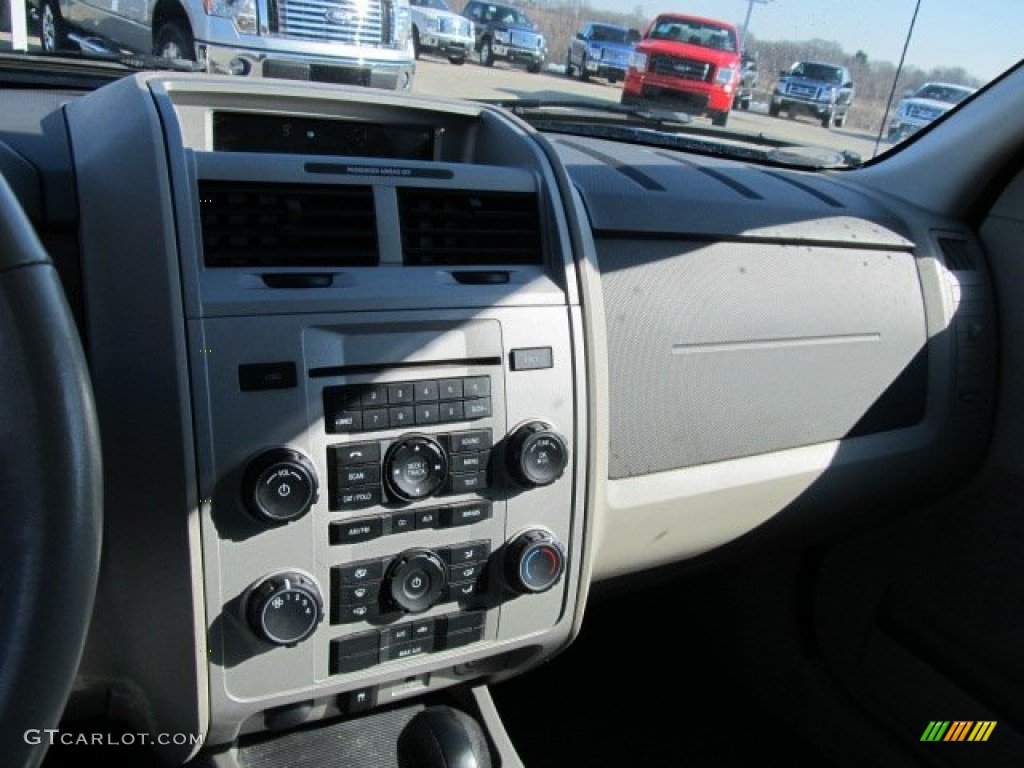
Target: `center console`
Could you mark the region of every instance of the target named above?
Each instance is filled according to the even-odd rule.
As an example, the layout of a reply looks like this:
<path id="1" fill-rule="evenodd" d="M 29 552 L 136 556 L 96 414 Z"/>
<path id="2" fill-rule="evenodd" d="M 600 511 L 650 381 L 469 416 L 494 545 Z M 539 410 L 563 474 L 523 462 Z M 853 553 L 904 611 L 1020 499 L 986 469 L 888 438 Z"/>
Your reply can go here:
<path id="1" fill-rule="evenodd" d="M 233 744 L 239 736 L 373 709 L 466 682 L 499 678 L 531 666 L 565 646 L 575 631 L 581 589 L 588 430 L 581 309 L 562 179 L 528 129 L 497 110 L 326 87 L 141 75 L 83 97 L 66 110 L 80 181 L 83 269 L 108 467 L 108 548 L 125 559 L 144 551 L 149 583 L 129 578 L 103 590 L 85 667 L 96 678 L 139 681 L 113 697 L 150 731 L 202 732 L 208 747 Z M 150 648 L 150 658 L 123 658 L 107 650 L 127 634 L 130 648 Z M 116 197 L 100 190 L 116 167 L 131 167 Z M 167 746 L 173 760 L 188 757 L 187 747 Z M 133 201 L 128 218 L 117 199 Z"/>

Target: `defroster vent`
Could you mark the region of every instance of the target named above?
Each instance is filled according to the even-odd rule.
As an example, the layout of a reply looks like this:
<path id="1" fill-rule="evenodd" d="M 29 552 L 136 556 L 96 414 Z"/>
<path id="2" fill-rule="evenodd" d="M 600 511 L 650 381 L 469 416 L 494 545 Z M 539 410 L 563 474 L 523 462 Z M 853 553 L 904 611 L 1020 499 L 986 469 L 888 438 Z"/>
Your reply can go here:
<path id="1" fill-rule="evenodd" d="M 326 266 L 349 267 L 378 265 L 379 257 L 373 192 L 369 186 L 315 185 L 223 181 L 200 181 L 199 186 L 204 262 L 207 267 L 270 266 Z"/>
<path id="2" fill-rule="evenodd" d="M 399 188 L 398 193 L 404 264 L 414 266 L 447 265 L 481 266 L 542 264 L 542 253 L 538 199 L 535 193 Z"/>
<path id="3" fill-rule="evenodd" d="M 947 268 L 953 271 L 974 271 L 977 267 L 973 251 L 969 242 L 965 238 L 947 237 L 939 236 L 938 241 L 944 257 Z"/>

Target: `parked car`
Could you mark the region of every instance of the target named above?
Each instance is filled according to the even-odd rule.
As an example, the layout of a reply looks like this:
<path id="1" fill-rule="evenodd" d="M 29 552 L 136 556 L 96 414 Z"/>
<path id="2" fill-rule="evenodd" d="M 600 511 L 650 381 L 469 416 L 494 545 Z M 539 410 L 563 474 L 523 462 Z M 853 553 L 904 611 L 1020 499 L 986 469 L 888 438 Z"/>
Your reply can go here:
<path id="1" fill-rule="evenodd" d="M 816 117 L 824 128 L 844 126 L 855 95 L 855 87 L 849 70 L 843 66 L 813 61 L 796 62 L 789 70 L 782 71 L 774 89 L 769 107 L 769 114 L 775 117 L 785 110 L 791 116 L 798 114 L 807 114 Z"/>
<path id="2" fill-rule="evenodd" d="M 734 101 L 740 70 L 740 58 L 738 34 L 735 26 L 726 22 L 678 14 L 661 14 L 653 20 L 634 49 L 624 82 L 621 103 L 628 104 L 651 102 L 668 105 L 680 111 L 709 116 L 715 126 L 725 126 Z"/>
<path id="3" fill-rule="evenodd" d="M 744 52 L 741 57 L 741 68 L 739 81 L 737 86 L 733 104 L 733 109 L 749 110 L 750 105 L 758 78 L 758 68 L 756 58 Z"/>
<path id="4" fill-rule="evenodd" d="M 633 46 L 640 38 L 640 34 L 637 30 L 614 24 L 591 22 L 586 24 L 570 41 L 566 62 L 566 75 L 572 77 L 575 72 L 582 81 L 592 76 L 605 78 L 612 84 L 624 79 Z"/>
<path id="5" fill-rule="evenodd" d="M 450 8 L 445 0 L 411 0 L 412 38 L 416 59 L 423 52 L 433 52 L 446 57 L 452 64 L 461 65 L 465 63 L 466 57 L 475 45 L 473 23 Z"/>
<path id="6" fill-rule="evenodd" d="M 481 0 L 471 0 L 464 8 L 462 14 L 474 23 L 476 41 L 475 48 L 481 65 L 489 67 L 499 60 L 523 64 L 530 73 L 540 72 L 547 56 L 547 44 L 545 38 L 524 12 L 512 6 L 495 4 Z"/>
<path id="7" fill-rule="evenodd" d="M 914 90 L 908 90 L 898 105 L 889 125 L 888 138 L 892 141 L 898 141 L 914 133 L 943 115 L 966 98 L 977 92 L 976 88 L 956 84 L 940 82 L 929 82 Z"/>
<path id="8" fill-rule="evenodd" d="M 311 15 L 301 0 L 281 0 L 266 7 L 273 9 L 269 18 L 261 17 L 255 0 L 37 0 L 41 46 L 48 51 L 79 48 L 100 53 L 126 51 L 194 61 L 211 73 L 317 81 L 410 91 L 415 71 L 410 28 L 409 0 L 370 0 L 358 5 L 346 1 L 323 4 L 318 14 Z"/>

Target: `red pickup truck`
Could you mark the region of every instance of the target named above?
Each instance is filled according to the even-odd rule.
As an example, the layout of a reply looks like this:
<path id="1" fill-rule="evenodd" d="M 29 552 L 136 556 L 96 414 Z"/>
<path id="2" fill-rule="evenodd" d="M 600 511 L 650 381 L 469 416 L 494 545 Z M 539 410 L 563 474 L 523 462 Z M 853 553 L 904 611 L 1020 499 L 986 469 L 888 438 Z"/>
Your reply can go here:
<path id="1" fill-rule="evenodd" d="M 623 104 L 662 102 L 680 111 L 709 116 L 715 126 L 725 126 L 733 103 L 741 69 L 739 36 L 735 25 L 710 19 L 670 13 L 657 16 L 644 33 L 643 39 L 635 46 L 625 78 L 621 100 Z"/>

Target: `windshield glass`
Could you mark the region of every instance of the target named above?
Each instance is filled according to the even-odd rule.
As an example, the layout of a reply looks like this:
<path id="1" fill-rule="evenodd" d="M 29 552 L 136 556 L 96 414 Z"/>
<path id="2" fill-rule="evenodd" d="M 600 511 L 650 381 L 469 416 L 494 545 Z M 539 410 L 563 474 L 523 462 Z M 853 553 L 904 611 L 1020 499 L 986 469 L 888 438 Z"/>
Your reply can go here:
<path id="1" fill-rule="evenodd" d="M 416 5 L 452 10 L 473 23 L 461 26 L 449 20 L 429 24 L 403 0 L 318 0 L 314 19 L 299 0 L 164 0 L 180 10 L 175 15 L 157 14 L 152 0 L 0 0 L 0 53 L 37 61 L 43 49 L 77 57 L 130 58 L 132 68 L 163 66 L 153 55 L 192 61 L 197 69 L 242 77 L 282 77 L 392 88 L 404 94 L 558 105 L 559 130 L 574 131 L 568 101 L 610 111 L 645 110 L 677 116 L 673 130 L 733 140 L 790 149 L 826 149 L 852 165 L 892 151 L 971 101 L 974 93 L 1021 60 L 1024 3 L 993 0 L 959 3 L 921 0 L 690 0 L 682 5 L 664 0 L 637 3 L 633 0 L 525 0 L 498 4 L 475 0 L 415 0 Z M 365 68 L 352 72 L 352 63 L 380 61 L 387 77 Z M 954 109 L 912 103 L 912 98 L 952 105 Z"/>
<path id="2" fill-rule="evenodd" d="M 795 64 L 791 70 L 790 74 L 796 77 L 802 77 L 808 79 L 837 84 L 842 82 L 842 70 L 837 67 L 811 62 Z"/>
<path id="3" fill-rule="evenodd" d="M 510 25 L 530 27 L 532 25 L 528 18 L 521 12 L 514 8 L 503 6 L 492 6 L 486 6 L 482 14 L 482 20 L 486 22 L 490 22 L 494 21 Z"/>
<path id="4" fill-rule="evenodd" d="M 974 92 L 973 89 L 963 88 L 951 85 L 928 83 L 913 94 L 917 98 L 939 101 L 955 105 Z"/>
<path id="5" fill-rule="evenodd" d="M 672 17 L 661 17 L 656 20 L 648 33 L 649 38 L 656 40 L 681 41 L 689 44 L 735 52 L 738 48 L 736 40 L 732 30 L 713 23 L 707 23 L 694 20 L 679 19 Z"/>
<path id="6" fill-rule="evenodd" d="M 628 44 L 634 42 L 636 38 L 631 35 L 628 29 L 621 27 L 601 25 L 597 24 L 592 27 L 591 36 L 591 40 L 598 42 L 605 42 L 623 44 Z"/>

